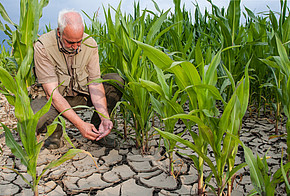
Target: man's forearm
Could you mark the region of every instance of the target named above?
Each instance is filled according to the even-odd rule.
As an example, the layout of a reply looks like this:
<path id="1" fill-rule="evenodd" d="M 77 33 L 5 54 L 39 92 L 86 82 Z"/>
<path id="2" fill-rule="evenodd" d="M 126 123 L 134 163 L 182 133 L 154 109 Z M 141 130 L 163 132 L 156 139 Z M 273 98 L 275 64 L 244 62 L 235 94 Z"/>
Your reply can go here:
<path id="1" fill-rule="evenodd" d="M 108 118 L 109 118 L 109 115 L 107 109 L 107 103 L 105 95 L 105 93 L 104 89 L 103 84 L 97 84 L 93 83 L 89 85 L 89 89 L 92 102 L 96 110 L 103 115 Z M 104 118 L 104 117 L 100 115 L 99 115 L 102 121 Z"/>
<path id="2" fill-rule="evenodd" d="M 73 109 L 69 109 L 72 107 L 70 105 L 64 97 L 59 94 L 53 94 L 52 101 L 53 105 L 60 113 L 62 112 L 64 113 L 62 115 L 66 118 L 77 127 L 80 126 L 83 121 L 82 120 L 75 112 Z M 66 111 L 64 112 L 62 111 Z"/>

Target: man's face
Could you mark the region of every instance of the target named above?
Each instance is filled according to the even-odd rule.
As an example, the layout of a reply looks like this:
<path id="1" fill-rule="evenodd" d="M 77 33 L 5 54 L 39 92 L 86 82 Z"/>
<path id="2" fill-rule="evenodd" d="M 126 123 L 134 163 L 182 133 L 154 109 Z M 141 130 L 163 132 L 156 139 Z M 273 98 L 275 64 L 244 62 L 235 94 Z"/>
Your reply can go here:
<path id="1" fill-rule="evenodd" d="M 61 43 L 64 49 L 68 51 L 68 52 L 72 52 L 72 53 L 77 51 L 77 50 L 80 46 L 82 41 L 83 35 L 83 28 L 80 28 L 82 29 L 75 31 L 77 30 L 70 28 L 72 27 L 68 25 L 64 30 L 62 34 L 58 31 L 58 35 L 60 38 Z"/>

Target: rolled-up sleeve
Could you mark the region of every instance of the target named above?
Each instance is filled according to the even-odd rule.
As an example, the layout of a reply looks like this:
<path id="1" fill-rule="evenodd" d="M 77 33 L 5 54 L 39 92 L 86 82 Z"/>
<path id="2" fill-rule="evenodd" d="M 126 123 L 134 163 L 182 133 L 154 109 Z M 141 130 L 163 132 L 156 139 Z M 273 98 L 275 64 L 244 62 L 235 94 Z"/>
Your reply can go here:
<path id="1" fill-rule="evenodd" d="M 45 49 L 43 45 L 38 41 L 37 41 L 34 46 L 34 57 L 35 69 L 35 73 L 39 83 L 41 84 L 54 82 L 58 82 L 58 78 L 56 74 L 56 69 L 54 65 L 51 62 L 48 57 Z"/>

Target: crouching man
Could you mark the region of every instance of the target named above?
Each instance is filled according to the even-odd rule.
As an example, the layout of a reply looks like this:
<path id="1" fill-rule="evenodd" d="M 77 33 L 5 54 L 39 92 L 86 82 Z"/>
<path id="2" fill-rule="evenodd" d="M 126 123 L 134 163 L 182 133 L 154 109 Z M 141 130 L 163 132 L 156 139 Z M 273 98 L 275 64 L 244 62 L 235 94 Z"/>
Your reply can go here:
<path id="1" fill-rule="evenodd" d="M 89 35 L 84 33 L 84 24 L 83 19 L 79 12 L 71 10 L 64 10 L 59 13 L 58 20 L 58 28 L 40 36 L 34 47 L 35 72 L 39 82 L 42 86 L 45 92 L 46 96 L 32 101 L 31 105 L 34 112 L 36 112 L 44 106 L 48 99 L 52 94 L 52 105 L 48 113 L 43 116 L 38 123 L 36 132 L 45 132 L 46 126 L 52 123 L 55 118 L 59 113 L 64 111 L 63 116 L 69 120 L 80 132 L 82 136 L 90 140 L 94 140 L 111 147 L 115 146 L 114 140 L 105 137 L 110 134 L 113 124 L 109 117 L 110 113 L 122 96 L 121 92 L 111 85 L 107 84 L 97 83 L 86 84 L 101 77 L 100 72 L 98 50 L 97 44 L 93 38 L 84 39 Z M 83 105 L 94 106 L 95 110 L 103 114 L 106 118 L 94 112 L 90 123 L 84 121 L 77 115 L 73 109 L 68 109 L 78 105 Z M 62 127 L 58 125 L 55 131 L 45 142 L 44 146 L 49 149 L 55 149 L 61 146 Z M 116 74 L 108 74 L 103 76 L 104 79 L 114 79 L 123 83 L 122 78 Z M 58 88 L 53 92 L 56 87 Z"/>

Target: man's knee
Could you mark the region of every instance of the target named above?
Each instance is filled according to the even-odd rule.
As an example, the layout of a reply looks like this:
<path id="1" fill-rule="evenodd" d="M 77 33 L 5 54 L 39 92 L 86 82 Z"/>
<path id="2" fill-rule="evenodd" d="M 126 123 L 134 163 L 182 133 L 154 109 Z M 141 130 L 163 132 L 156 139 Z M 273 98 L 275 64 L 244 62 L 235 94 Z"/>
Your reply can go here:
<path id="1" fill-rule="evenodd" d="M 117 102 L 121 99 L 122 95 L 122 93 L 118 88 L 111 84 L 104 82 L 106 83 L 103 83 L 105 91 L 107 102 L 107 106 L 109 114 L 115 106 Z M 110 74 L 105 74 L 102 78 L 105 80 L 110 79 L 120 81 L 118 82 L 114 82 L 121 88 L 125 87 L 124 86 L 124 80 L 116 73 L 108 73 Z"/>
<path id="2" fill-rule="evenodd" d="M 124 81 L 120 75 L 116 73 L 109 73 L 104 75 L 101 77 L 105 80 L 106 80 L 110 79 L 120 81 L 118 82 L 114 82 L 117 84 L 121 87 L 123 88 L 124 82 Z"/>
<path id="3" fill-rule="evenodd" d="M 49 111 L 42 116 L 40 118 L 37 125 L 36 131 L 42 133 L 40 132 L 45 132 L 46 126 L 47 126 L 52 123 L 58 114 L 59 114 L 57 110 L 51 105 Z M 34 113 L 35 113 L 42 109 L 45 104 L 47 103 L 47 99 L 44 97 L 40 97 L 42 98 L 37 98 L 31 101 L 31 107 Z"/>

